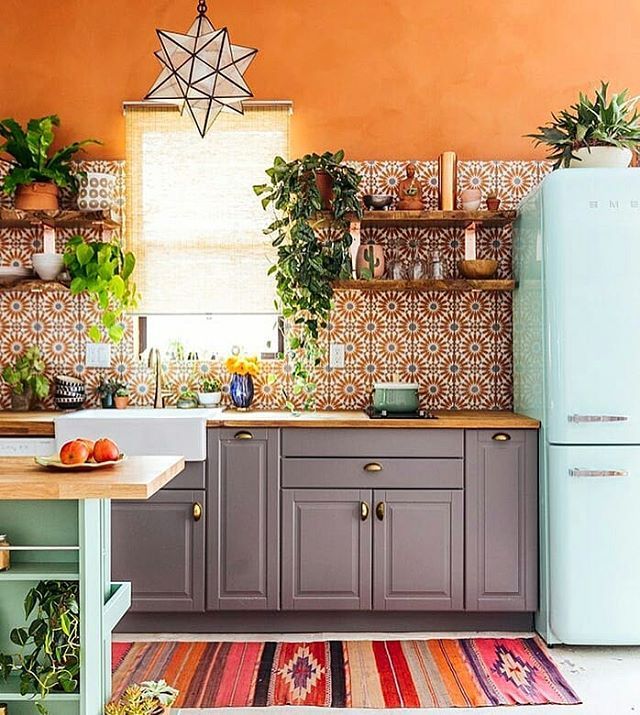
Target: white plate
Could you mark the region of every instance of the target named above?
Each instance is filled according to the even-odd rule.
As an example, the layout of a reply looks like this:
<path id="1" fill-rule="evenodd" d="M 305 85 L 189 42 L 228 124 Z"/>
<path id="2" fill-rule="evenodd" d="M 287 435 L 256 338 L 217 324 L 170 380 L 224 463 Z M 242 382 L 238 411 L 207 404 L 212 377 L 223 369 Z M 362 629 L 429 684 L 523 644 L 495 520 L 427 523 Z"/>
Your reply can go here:
<path id="1" fill-rule="evenodd" d="M 128 457 L 122 452 L 117 460 L 101 462 L 89 462 L 70 465 L 62 463 L 58 454 L 53 455 L 46 457 L 35 457 L 34 460 L 38 465 L 47 468 L 51 468 L 65 470 L 96 469 L 116 465 L 124 462 Z"/>

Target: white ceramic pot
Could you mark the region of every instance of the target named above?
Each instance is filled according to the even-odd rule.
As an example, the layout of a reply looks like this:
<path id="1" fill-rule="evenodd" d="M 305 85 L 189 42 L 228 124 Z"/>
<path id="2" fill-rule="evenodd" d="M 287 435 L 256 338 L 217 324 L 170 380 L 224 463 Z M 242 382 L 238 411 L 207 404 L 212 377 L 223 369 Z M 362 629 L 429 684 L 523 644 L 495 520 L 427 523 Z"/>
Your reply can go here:
<path id="1" fill-rule="evenodd" d="M 48 281 L 55 280 L 63 269 L 63 254 L 39 253 L 32 254 L 32 261 L 35 273 L 42 279 Z"/>
<path id="2" fill-rule="evenodd" d="M 630 149 L 611 146 L 595 146 L 577 149 L 574 153 L 580 160 L 571 159 L 570 168 L 625 168 L 629 167 L 632 157 L 632 153 Z"/>
<path id="3" fill-rule="evenodd" d="M 221 401 L 222 396 L 222 392 L 218 392 L 208 393 L 198 392 L 198 400 L 200 404 L 206 407 L 211 407 L 219 405 Z"/>
<path id="4" fill-rule="evenodd" d="M 462 203 L 462 209 L 465 211 L 475 211 L 479 209 L 481 205 L 481 199 L 476 199 L 478 200 L 464 201 Z"/>

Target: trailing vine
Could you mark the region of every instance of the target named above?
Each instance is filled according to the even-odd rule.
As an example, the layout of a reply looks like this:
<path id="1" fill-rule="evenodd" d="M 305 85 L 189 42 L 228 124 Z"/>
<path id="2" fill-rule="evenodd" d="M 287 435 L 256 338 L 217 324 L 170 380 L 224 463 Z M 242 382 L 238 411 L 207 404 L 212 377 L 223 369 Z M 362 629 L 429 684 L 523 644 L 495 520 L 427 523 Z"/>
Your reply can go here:
<path id="1" fill-rule="evenodd" d="M 302 396 L 305 410 L 314 408 L 316 387 L 313 375 L 321 360 L 324 350 L 319 343 L 319 332 L 327 326 L 332 303 L 334 281 L 351 276 L 350 248 L 352 241 L 350 230 L 351 219 L 363 215 L 357 192 L 362 179 L 354 169 L 344 164 L 344 151 L 309 154 L 289 162 L 280 157 L 275 158 L 273 166 L 266 170 L 270 183 L 254 186 L 255 193 L 261 197 L 263 208 L 274 207 L 277 216 L 264 232 L 275 235 L 271 244 L 277 249 L 277 261 L 269 270 L 269 275 L 275 275 L 277 296 L 276 307 L 288 325 L 287 338 L 292 369 L 293 397 Z M 329 210 L 323 212 L 323 202 L 316 178 L 318 172 L 327 172 L 334 187 Z M 329 228 L 322 238 L 318 233 L 320 228 Z M 293 410 L 293 399 L 287 399 L 287 407 Z"/>

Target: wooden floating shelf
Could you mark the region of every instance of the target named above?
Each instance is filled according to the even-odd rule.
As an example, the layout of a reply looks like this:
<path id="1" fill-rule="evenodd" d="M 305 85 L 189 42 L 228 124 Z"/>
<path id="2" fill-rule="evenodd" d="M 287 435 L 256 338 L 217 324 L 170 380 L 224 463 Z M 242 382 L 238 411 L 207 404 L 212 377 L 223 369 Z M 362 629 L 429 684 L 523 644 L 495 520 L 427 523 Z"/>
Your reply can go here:
<path id="1" fill-rule="evenodd" d="M 41 226 L 47 226 L 53 228 L 84 228 L 99 227 L 111 229 L 119 227 L 120 224 L 112 219 L 109 211 L 98 211 L 84 212 L 77 210 L 38 211 L 26 211 L 15 209 L 0 208 L 0 228 L 29 228 Z"/>
<path id="2" fill-rule="evenodd" d="M 346 280 L 338 281 L 333 284 L 335 290 L 345 290 L 350 289 L 376 291 L 430 291 L 453 292 L 463 292 L 475 290 L 494 291 L 514 291 L 516 281 L 508 279 L 488 279 L 484 280 L 472 279 L 449 279 L 437 280 L 433 279 L 417 280 L 400 280 L 374 279 L 372 280 Z"/>
<path id="3" fill-rule="evenodd" d="M 490 211 L 486 210 L 468 211 L 409 211 L 365 210 L 359 225 L 363 227 L 396 227 L 401 226 L 453 227 L 464 228 L 475 222 L 486 227 L 501 227 L 511 224 L 517 217 L 517 210 L 506 210 Z M 323 211 L 319 216 L 319 224 L 331 225 L 331 214 Z M 352 220 L 357 222 L 355 215 Z"/>
<path id="4" fill-rule="evenodd" d="M 46 281 L 35 278 L 17 278 L 14 280 L 4 279 L 0 284 L 0 292 L 5 291 L 20 291 L 34 293 L 45 293 L 63 290 L 69 290 L 69 285 L 59 281 Z"/>

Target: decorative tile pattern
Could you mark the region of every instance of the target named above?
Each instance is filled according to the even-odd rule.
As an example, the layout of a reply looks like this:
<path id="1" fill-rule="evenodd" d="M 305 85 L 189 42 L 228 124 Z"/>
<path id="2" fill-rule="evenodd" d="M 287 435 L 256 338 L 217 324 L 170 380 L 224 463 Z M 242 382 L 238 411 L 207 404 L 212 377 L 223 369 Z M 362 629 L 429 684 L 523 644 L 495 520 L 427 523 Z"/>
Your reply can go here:
<path id="1" fill-rule="evenodd" d="M 338 292 L 323 341 L 345 344 L 345 369 L 331 370 L 325 361 L 316 371 L 318 409 L 352 409 L 366 407 L 375 380 L 411 380 L 419 383 L 422 406 L 431 409 L 511 409 L 513 400 L 512 329 L 512 294 L 474 292 L 470 294 L 370 292 L 351 290 Z M 65 290 L 36 293 L 0 289 L 0 366 L 36 343 L 44 353 L 49 377 L 67 372 L 86 379 L 89 406 L 98 404 L 95 388 L 102 377 L 114 377 L 129 383 L 132 405 L 152 405 L 155 389 L 152 372 L 137 358 L 133 319 L 125 320 L 126 338 L 112 350 L 112 366 L 108 371 L 84 368 L 86 329 L 99 319 L 95 305 L 84 297 L 73 297 Z M 408 266 L 415 260 L 429 261 L 434 251 L 440 252 L 446 276 L 457 276 L 457 264 L 464 254 L 464 232 L 458 229 L 413 228 L 363 229 L 362 240 L 383 244 L 387 261 L 394 255 Z M 477 187 L 485 193 L 496 191 L 507 209 L 514 207 L 550 170 L 549 162 L 523 162 L 459 161 L 458 166 L 458 189 Z M 299 407 L 303 398 L 291 394 L 290 366 L 285 361 L 267 361 L 255 383 L 255 408 L 281 409 L 289 398 Z M 0 265 L 31 266 L 31 254 L 42 249 L 42 237 L 37 229 L 0 229 Z M 165 365 L 165 385 L 175 396 L 180 390 L 195 390 L 202 375 L 216 375 L 226 384 L 229 378 L 220 362 L 172 362 Z M 406 174 L 407 161 L 367 161 L 352 164 L 363 176 L 362 193 L 392 193 Z M 510 228 L 479 228 L 477 240 L 478 256 L 499 260 L 498 277 L 507 278 L 512 275 L 512 236 Z M 125 206 L 125 162 L 80 162 L 79 169 L 110 173 L 116 176 L 115 218 L 123 222 Z M 437 209 L 437 161 L 416 161 L 417 177 L 425 186 L 424 196 L 427 208 Z M 66 241 L 75 231 L 64 230 L 56 235 L 57 250 L 62 251 Z M 9 395 L 5 385 L 0 388 L 0 409 L 9 406 Z M 71 208 L 71 196 L 62 194 L 63 206 Z M 10 199 L 0 194 L 0 206 L 10 206 Z M 99 229 L 88 234 L 99 240 Z M 0 175 L 7 165 L 0 162 Z M 51 397 L 44 404 L 52 407 Z"/>

